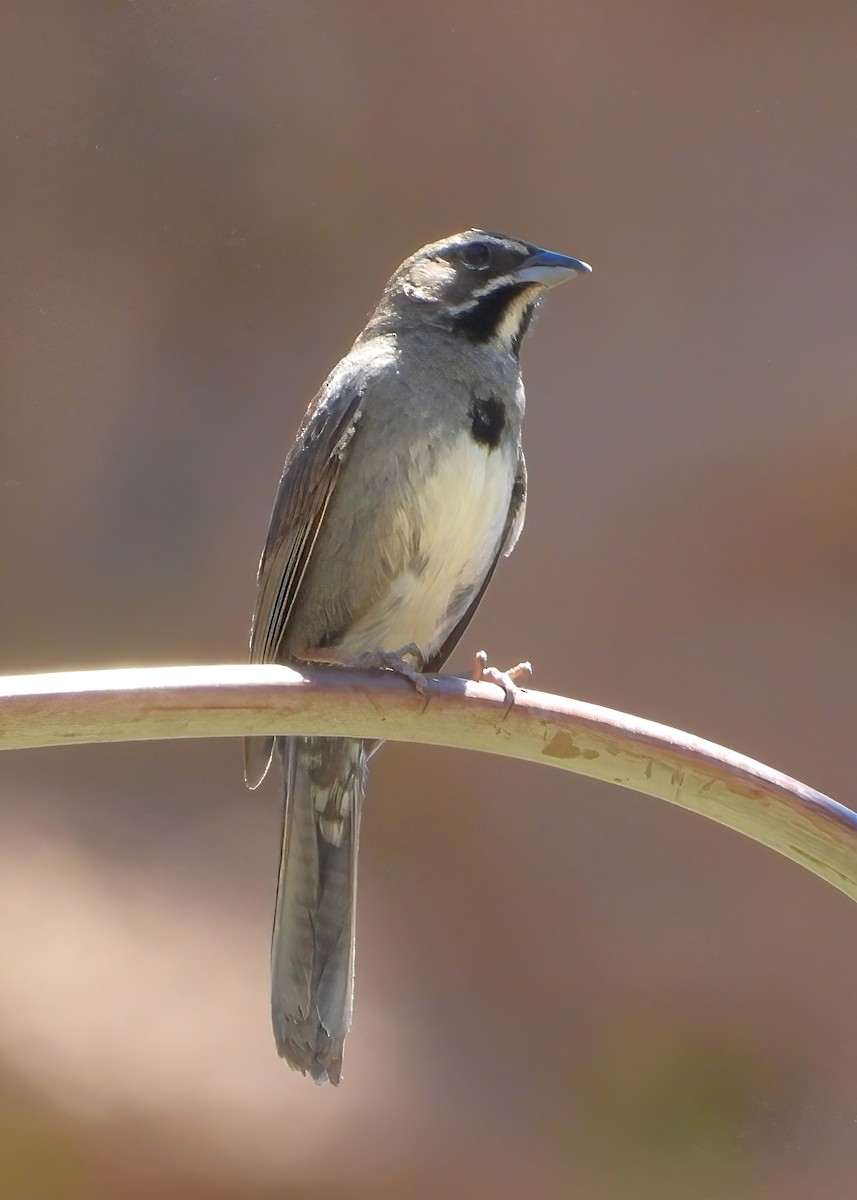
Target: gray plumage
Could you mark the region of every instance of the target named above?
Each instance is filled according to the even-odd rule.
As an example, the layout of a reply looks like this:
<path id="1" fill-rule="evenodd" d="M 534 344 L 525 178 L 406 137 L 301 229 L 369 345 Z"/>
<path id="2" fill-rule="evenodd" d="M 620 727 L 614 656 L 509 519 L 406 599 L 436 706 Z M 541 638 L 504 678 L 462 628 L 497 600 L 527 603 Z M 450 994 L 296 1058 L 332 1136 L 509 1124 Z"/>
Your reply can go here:
<path id="1" fill-rule="evenodd" d="M 447 659 L 477 606 L 501 554 L 510 554 L 523 526 L 527 477 L 520 439 L 525 403 L 518 358 L 521 340 L 543 289 L 589 268 L 585 264 L 500 235 L 471 230 L 423 248 L 397 269 L 365 329 L 312 403 L 285 464 L 260 565 L 250 660 L 374 665 L 410 646 L 406 660 L 418 670 L 435 671 Z M 277 1051 L 294 1067 L 320 1081 L 338 1082 L 352 1004 L 357 844 L 367 758 L 374 746 L 357 739 L 278 738 L 287 787 L 272 950 L 272 1014 Z M 245 778 L 251 788 L 261 783 L 272 757 L 274 738 L 249 738 L 245 745 Z"/>

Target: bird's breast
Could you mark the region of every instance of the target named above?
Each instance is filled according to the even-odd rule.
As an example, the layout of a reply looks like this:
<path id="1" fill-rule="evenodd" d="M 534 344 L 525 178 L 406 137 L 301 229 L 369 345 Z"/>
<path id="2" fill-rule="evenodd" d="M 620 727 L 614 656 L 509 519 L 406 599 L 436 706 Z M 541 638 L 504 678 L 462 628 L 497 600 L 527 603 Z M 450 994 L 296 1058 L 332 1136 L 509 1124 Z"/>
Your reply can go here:
<path id="1" fill-rule="evenodd" d="M 353 654 L 380 649 L 396 650 L 412 642 L 420 646 L 426 659 L 431 658 L 466 611 L 499 552 L 509 510 L 515 471 L 515 450 L 509 438 L 496 445 L 476 440 L 469 431 L 461 432 L 451 444 L 433 456 L 432 469 L 408 472 L 413 477 L 394 505 L 393 527 L 383 533 L 393 568 L 380 596 L 346 634 L 342 644 Z"/>

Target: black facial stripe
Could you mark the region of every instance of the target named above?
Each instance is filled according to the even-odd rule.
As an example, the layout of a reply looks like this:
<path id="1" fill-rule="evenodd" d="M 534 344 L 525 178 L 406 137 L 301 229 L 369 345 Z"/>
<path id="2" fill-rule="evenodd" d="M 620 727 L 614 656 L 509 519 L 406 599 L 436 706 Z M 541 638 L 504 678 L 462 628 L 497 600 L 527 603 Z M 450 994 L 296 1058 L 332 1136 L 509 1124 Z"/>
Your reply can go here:
<path id="1" fill-rule="evenodd" d="M 497 288 L 478 298 L 474 306 L 452 315 L 453 327 L 464 336 L 478 342 L 487 342 L 495 335 L 509 307 L 531 285 L 523 283 L 510 283 Z"/>
<path id="2" fill-rule="evenodd" d="M 534 300 L 526 306 L 522 313 L 519 327 L 512 340 L 512 349 L 516 359 L 519 355 L 522 342 L 528 330 L 536 310 L 538 304 L 538 300 Z"/>
<path id="3" fill-rule="evenodd" d="M 491 451 L 498 447 L 506 424 L 506 416 L 504 403 L 493 396 L 483 397 L 473 394 L 469 414 L 472 435 L 477 444 Z"/>

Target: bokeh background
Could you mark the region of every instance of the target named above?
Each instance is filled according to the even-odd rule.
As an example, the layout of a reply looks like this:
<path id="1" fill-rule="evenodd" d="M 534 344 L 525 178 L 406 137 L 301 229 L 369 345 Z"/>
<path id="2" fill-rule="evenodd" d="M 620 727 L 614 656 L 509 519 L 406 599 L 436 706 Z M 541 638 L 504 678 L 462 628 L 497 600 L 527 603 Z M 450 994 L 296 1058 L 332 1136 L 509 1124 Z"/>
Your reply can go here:
<path id="1" fill-rule="evenodd" d="M 282 460 L 309 397 L 361 327 L 390 272 L 417 245 L 470 224 L 502 229 L 593 262 L 596 274 L 552 295 L 525 349 L 531 494 L 525 537 L 499 573 L 457 657 L 484 645 L 496 663 L 534 659 L 538 686 L 675 724 L 763 760 L 852 804 L 857 642 L 857 340 L 854 329 L 857 228 L 857 9 L 851 4 L 709 0 L 374 3 L 250 0 L 75 4 L 4 0 L 0 42 L 3 379 L 0 430 L 0 670 L 8 673 L 78 667 L 243 660 L 257 561 Z M 849 1195 L 857 1186 L 857 909 L 818 879 L 731 832 L 653 800 L 520 763 L 393 745 L 374 760 L 363 830 L 356 1016 L 340 1090 L 317 1089 L 276 1060 L 268 1024 L 268 949 L 279 821 L 277 786 L 245 793 L 238 744 L 225 741 L 58 749 L 5 755 L 0 769 L 0 1195 L 19 1197 L 585 1197 L 589 1200 L 706 1200 Z"/>

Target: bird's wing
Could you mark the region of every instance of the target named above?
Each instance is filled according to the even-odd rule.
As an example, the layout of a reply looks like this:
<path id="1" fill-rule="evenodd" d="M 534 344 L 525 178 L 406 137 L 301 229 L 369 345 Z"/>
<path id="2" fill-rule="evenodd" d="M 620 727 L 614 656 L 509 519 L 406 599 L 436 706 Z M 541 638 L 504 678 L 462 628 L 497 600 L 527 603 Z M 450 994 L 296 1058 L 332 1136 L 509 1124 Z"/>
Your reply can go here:
<path id="1" fill-rule="evenodd" d="M 288 623 L 351 442 L 358 421 L 362 390 L 355 387 L 331 394 L 320 393 L 309 410 L 294 445 L 287 458 L 275 500 L 266 544 L 259 564 L 257 594 L 250 639 L 250 662 L 278 662 Z M 273 747 L 273 737 L 258 737 L 245 739 L 245 777 L 249 787 L 258 786 L 267 771 Z"/>
<path id="2" fill-rule="evenodd" d="M 519 450 L 510 504 L 502 537 L 499 542 L 497 552 L 479 588 L 476 592 L 465 613 L 453 629 L 441 647 L 425 665 L 424 669 L 428 674 L 437 671 L 451 654 L 473 616 L 491 579 L 501 556 L 508 556 L 513 550 L 522 529 L 525 515 L 527 480 L 525 459 L 522 450 Z"/>
<path id="3" fill-rule="evenodd" d="M 508 518 L 501 547 L 501 552 L 504 557 L 510 556 L 514 549 L 522 531 L 525 519 L 527 494 L 527 477 L 526 464 L 523 452 L 519 445 L 516 472 Z"/>

